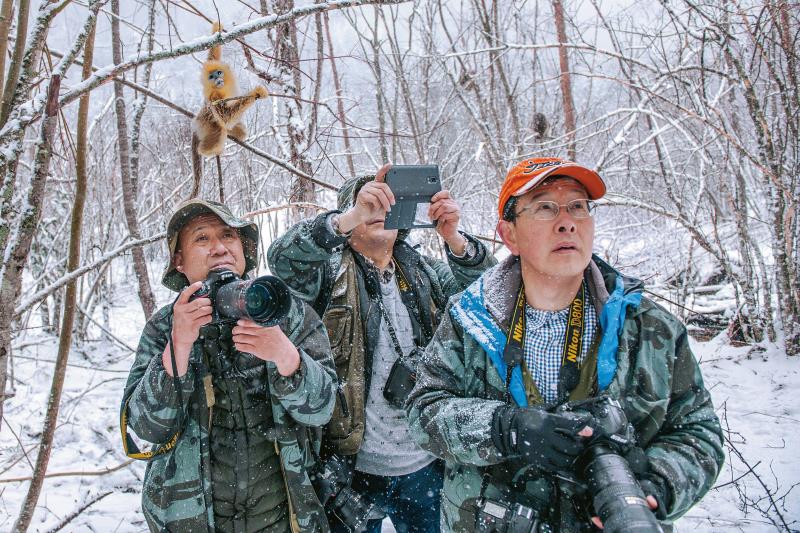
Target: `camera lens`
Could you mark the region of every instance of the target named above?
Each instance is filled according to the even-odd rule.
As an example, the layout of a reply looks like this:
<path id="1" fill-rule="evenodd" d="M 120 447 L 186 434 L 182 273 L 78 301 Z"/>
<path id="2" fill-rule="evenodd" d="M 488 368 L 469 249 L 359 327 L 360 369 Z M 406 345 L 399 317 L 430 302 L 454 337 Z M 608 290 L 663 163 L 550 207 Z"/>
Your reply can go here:
<path id="1" fill-rule="evenodd" d="M 267 326 L 275 325 L 287 315 L 291 307 L 291 298 L 288 287 L 279 279 L 272 276 L 262 276 L 252 281 L 244 294 L 245 314 L 260 324 Z"/>
<path id="2" fill-rule="evenodd" d="M 248 318 L 266 327 L 275 325 L 288 315 L 292 304 L 291 294 L 285 283 L 273 276 L 263 276 L 253 280 L 245 280 L 237 279 L 221 286 L 216 293 L 215 308 L 222 317 L 237 319 L 241 317 Z"/>
<path id="3" fill-rule="evenodd" d="M 626 460 L 605 444 L 594 444 L 587 451 L 589 461 L 585 471 L 585 477 L 589 483 L 589 491 L 593 497 L 594 508 L 603 523 L 605 533 L 662 533 L 662 529 L 647 504 L 643 493 Z"/>
<path id="4" fill-rule="evenodd" d="M 245 302 L 247 314 L 252 317 L 260 317 L 268 311 L 270 303 L 273 299 L 273 296 L 265 285 L 253 284 L 247 289 L 245 296 Z"/>

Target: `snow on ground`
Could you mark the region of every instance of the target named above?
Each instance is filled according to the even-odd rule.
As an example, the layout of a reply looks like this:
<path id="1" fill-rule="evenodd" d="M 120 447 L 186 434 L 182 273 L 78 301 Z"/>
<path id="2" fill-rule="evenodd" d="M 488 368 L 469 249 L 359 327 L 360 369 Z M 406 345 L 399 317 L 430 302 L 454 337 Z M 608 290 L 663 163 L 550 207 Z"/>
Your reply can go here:
<path id="1" fill-rule="evenodd" d="M 706 343 L 693 344 L 716 408 L 731 441 L 746 462 L 730 453 L 714 490 L 675 525 L 678 532 L 777 531 L 776 526 L 757 509 L 767 510 L 774 521 L 783 520 L 791 529 L 800 530 L 800 486 L 800 465 L 796 453 L 800 446 L 800 433 L 795 425 L 800 423 L 800 366 L 774 349 L 748 357 L 749 347 L 731 347 L 721 336 Z M 74 348 L 70 356 L 55 442 L 48 470 L 51 475 L 56 473 L 95 472 L 119 466 L 127 460 L 122 451 L 118 424 L 119 402 L 133 355 L 117 342 L 103 339 Z M 33 327 L 17 337 L 13 364 L 15 397 L 6 403 L 5 418 L 0 435 L 0 531 L 8 531 L 14 523 L 29 483 L 3 481 L 29 476 L 36 459 L 38 437 L 41 431 L 58 340 Z M 140 490 L 145 464 L 138 462 L 104 475 L 72 475 L 47 478 L 30 531 L 49 531 L 94 500 L 100 498 L 67 524 L 62 531 L 131 532 L 147 531 L 140 507 Z M 119 307 L 113 309 L 110 324 L 113 333 L 130 346 L 135 346 L 144 321 L 132 288 Z M 771 508 L 765 487 L 774 493 L 778 509 Z M 160 292 L 160 302 L 165 303 L 168 293 Z"/>

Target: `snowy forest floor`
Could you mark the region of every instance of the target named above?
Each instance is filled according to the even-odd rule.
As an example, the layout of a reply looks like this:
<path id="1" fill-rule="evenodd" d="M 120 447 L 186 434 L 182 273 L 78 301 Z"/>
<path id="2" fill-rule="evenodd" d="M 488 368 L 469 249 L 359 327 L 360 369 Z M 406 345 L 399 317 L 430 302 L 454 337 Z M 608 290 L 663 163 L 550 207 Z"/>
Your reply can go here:
<path id="1" fill-rule="evenodd" d="M 718 414 L 728 435 L 726 462 L 714 489 L 675 526 L 677 532 L 770 531 L 800 529 L 800 463 L 796 454 L 800 447 L 800 398 L 800 374 L 797 361 L 791 361 L 774 349 L 748 357 L 749 347 L 728 346 L 724 334 L 709 342 L 692 342 Z M 130 532 L 147 531 L 140 505 L 140 493 L 145 464 L 138 461 L 108 473 L 102 473 L 128 462 L 122 451 L 118 421 L 119 403 L 133 354 L 119 342 L 106 338 L 73 347 L 59 414 L 59 424 L 46 480 L 30 530 L 43 532 L 54 530 L 71 518 L 61 531 Z M 7 480 L 30 476 L 37 452 L 57 348 L 57 339 L 33 327 L 16 338 L 13 366 L 13 388 L 17 396 L 7 402 L 0 440 L 0 531 L 8 531 L 14 523 L 29 482 Z M 132 287 L 111 314 L 110 326 L 114 335 L 130 346 L 135 347 L 144 322 Z M 117 287 L 118 294 L 124 294 L 124 287 Z M 161 303 L 169 296 L 161 292 Z M 394 531 L 388 523 L 383 531 Z"/>

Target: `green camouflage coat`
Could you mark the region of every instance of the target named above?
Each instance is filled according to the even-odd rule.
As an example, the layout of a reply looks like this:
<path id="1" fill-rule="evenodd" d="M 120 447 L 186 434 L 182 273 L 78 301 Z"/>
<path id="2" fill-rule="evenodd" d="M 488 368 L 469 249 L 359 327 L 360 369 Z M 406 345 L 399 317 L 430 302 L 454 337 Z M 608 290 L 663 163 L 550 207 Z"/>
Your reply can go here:
<path id="1" fill-rule="evenodd" d="M 603 391 L 619 399 L 650 462 L 651 475 L 670 495 L 665 518 L 668 522 L 682 515 L 710 489 L 723 462 L 722 437 L 719 423 L 689 344 L 684 326 L 667 311 L 640 295 L 641 284 L 623 276 L 595 257 L 590 267 L 590 290 L 605 332 L 599 330 L 601 350 L 606 342 L 613 348 L 610 372 L 602 368 L 599 354 L 594 379 L 594 392 L 598 387 L 598 375 L 606 374 L 609 382 Z M 521 281 L 519 262 L 512 257 L 487 272 L 460 295 L 451 298 L 447 313 L 419 364 L 417 384 L 407 403 L 410 426 L 421 446 L 447 461 L 442 499 L 442 525 L 444 531 L 473 532 L 484 468 L 504 462 L 489 433 L 494 412 L 506 399 L 504 364 L 498 368 L 515 300 Z M 585 527 L 589 516 L 564 502 L 553 501 L 555 492 L 551 490 L 543 509 L 562 509 L 550 521 L 563 531 L 577 531 Z M 622 297 L 636 303 L 620 309 L 621 320 L 604 321 L 603 311 Z M 517 404 L 525 405 L 526 400 L 519 376 L 509 389 Z M 526 494 L 534 498 L 546 481 L 539 479 L 526 484 Z M 487 494 L 501 489 L 490 481 Z M 499 335 L 492 336 L 491 327 L 497 328 Z"/>
<path id="2" fill-rule="evenodd" d="M 129 375 L 122 403 L 122 418 L 139 438 L 153 444 L 153 450 L 168 442 L 180 431 L 177 442 L 168 452 L 150 458 L 146 469 L 143 493 L 144 513 L 151 531 L 214 532 L 208 425 L 209 416 L 197 363 L 202 354 L 201 342 L 196 342 L 192 349 L 188 372 L 180 378 L 185 415 L 181 418 L 174 380 L 164 370 L 162 356 L 171 327 L 172 307 L 168 305 L 159 310 L 146 324 L 138 347 L 136 359 Z M 310 482 L 308 472 L 319 450 L 319 427 L 327 423 L 334 406 L 334 372 L 327 335 L 317 315 L 299 299 L 295 299 L 291 312 L 279 325 L 301 354 L 301 369 L 293 377 L 283 378 L 272 362 L 266 362 L 277 445 L 293 512 L 301 531 L 329 531 L 325 515 Z M 183 427 L 177 427 L 183 417 Z"/>
<path id="3" fill-rule="evenodd" d="M 377 342 L 381 317 L 379 309 L 370 298 L 364 285 L 369 282 L 357 266 L 352 250 L 346 244 L 346 238 L 332 233 L 328 220 L 332 211 L 298 224 L 272 243 L 268 251 L 268 263 L 273 274 L 283 280 L 319 312 L 328 330 L 340 387 L 337 404 L 330 423 L 325 430 L 326 445 L 331 450 L 343 455 L 354 455 L 360 447 L 365 429 L 365 394 L 369 389 L 372 352 Z M 395 260 L 413 288 L 401 296 L 409 312 L 416 344 L 422 347 L 429 342 L 449 297 L 463 289 L 496 261 L 479 241 L 465 234 L 475 248 L 475 255 L 460 260 L 447 251 L 448 263 L 422 256 L 401 238 L 397 239 L 393 252 Z M 347 202 L 340 198 L 340 206 Z"/>

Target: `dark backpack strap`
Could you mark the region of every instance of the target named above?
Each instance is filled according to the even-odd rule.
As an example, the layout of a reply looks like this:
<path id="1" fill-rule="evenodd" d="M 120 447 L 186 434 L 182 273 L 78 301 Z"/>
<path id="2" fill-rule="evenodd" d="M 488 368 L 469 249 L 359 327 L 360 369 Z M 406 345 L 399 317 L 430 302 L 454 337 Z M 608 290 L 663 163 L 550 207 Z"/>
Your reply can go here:
<path id="1" fill-rule="evenodd" d="M 338 272 L 341 265 L 341 253 L 332 255 L 331 259 L 325 262 L 322 271 L 322 278 L 321 289 L 311 306 L 320 318 L 323 316 L 330 303 L 331 296 Z"/>

